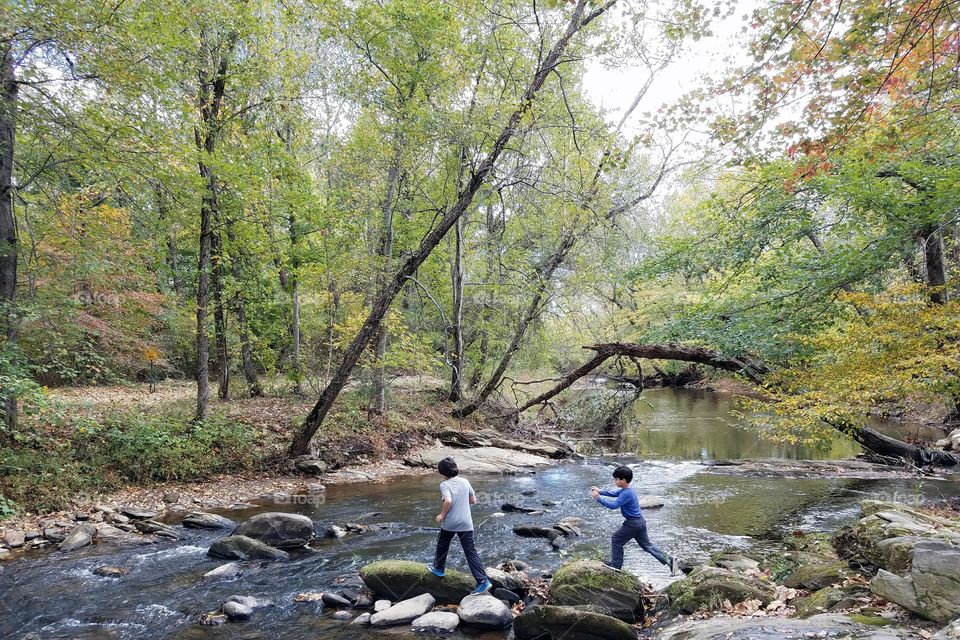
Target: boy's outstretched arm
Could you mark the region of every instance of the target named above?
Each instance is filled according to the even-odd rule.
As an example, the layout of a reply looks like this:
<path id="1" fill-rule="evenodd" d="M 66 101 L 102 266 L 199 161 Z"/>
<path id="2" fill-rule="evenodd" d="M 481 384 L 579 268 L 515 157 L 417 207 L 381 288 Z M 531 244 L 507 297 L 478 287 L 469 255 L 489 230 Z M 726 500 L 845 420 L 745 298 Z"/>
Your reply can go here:
<path id="1" fill-rule="evenodd" d="M 622 495 L 622 492 L 615 496 L 607 496 L 599 495 L 595 496 L 596 501 L 602 505 L 610 509 L 618 509 L 626 502 L 626 496 Z"/>

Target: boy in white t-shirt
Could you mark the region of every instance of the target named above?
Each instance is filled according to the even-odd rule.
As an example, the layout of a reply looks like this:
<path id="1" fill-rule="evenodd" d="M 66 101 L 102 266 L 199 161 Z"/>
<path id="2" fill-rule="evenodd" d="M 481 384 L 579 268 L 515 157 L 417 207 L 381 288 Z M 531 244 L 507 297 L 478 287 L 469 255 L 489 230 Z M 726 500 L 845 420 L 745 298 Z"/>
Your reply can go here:
<path id="1" fill-rule="evenodd" d="M 474 529 L 470 506 L 476 503 L 475 493 L 468 480 L 459 476 L 459 470 L 453 458 L 448 457 L 438 462 L 438 472 L 446 478 L 440 485 L 442 501 L 442 509 L 436 520 L 441 526 L 436 549 L 434 563 L 426 565 L 431 572 L 438 577 L 444 577 L 446 560 L 450 544 L 454 536 L 458 536 L 470 569 L 477 582 L 477 587 L 470 593 L 474 595 L 484 593 L 492 588 L 492 584 L 486 575 L 483 564 L 476 550 L 474 542 Z"/>

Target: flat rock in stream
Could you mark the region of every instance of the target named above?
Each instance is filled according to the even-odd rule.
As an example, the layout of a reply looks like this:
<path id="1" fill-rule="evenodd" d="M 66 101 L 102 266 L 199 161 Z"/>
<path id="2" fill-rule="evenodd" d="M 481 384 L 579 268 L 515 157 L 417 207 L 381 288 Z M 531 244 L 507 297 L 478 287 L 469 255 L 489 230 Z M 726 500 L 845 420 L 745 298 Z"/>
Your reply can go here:
<path id="1" fill-rule="evenodd" d="M 215 558 L 245 560 L 253 559 L 270 560 L 282 560 L 289 559 L 289 554 L 284 551 L 274 548 L 259 541 L 242 535 L 232 535 L 214 542 L 208 551 L 208 555 Z"/>
<path id="2" fill-rule="evenodd" d="M 415 597 L 400 601 L 384 611 L 373 614 L 370 619 L 370 624 L 375 627 L 408 624 L 431 610 L 435 603 L 435 599 L 428 592 Z"/>
<path id="3" fill-rule="evenodd" d="M 708 464 L 710 474 L 758 477 L 778 477 L 794 479 L 817 478 L 882 479 L 913 478 L 913 473 L 910 469 L 874 463 L 859 459 L 847 460 L 800 460 L 770 459 L 746 459 L 742 460 L 719 460 Z"/>
<path id="4" fill-rule="evenodd" d="M 368 564 L 360 570 L 360 576 L 366 586 L 380 597 L 395 600 L 428 593 L 440 604 L 454 604 L 460 602 L 477 585 L 472 577 L 464 573 L 448 568 L 443 578 L 437 577 L 429 571 L 424 563 L 398 560 L 385 560 Z"/>
<path id="5" fill-rule="evenodd" d="M 201 511 L 194 511 L 187 514 L 182 521 L 182 525 L 187 528 L 200 529 L 231 529 L 237 526 L 236 522 L 223 516 Z"/>
<path id="6" fill-rule="evenodd" d="M 700 620 L 679 619 L 659 631 L 657 635 L 658 640 L 808 640 L 812 638 L 844 638 L 848 640 L 908 640 L 917 638 L 916 629 L 899 629 L 891 626 L 879 627 L 866 625 L 839 614 L 823 614 L 804 619 L 777 618 L 743 619 L 723 619 L 719 618 Z"/>
<path id="7" fill-rule="evenodd" d="M 405 459 L 405 463 L 411 466 L 435 468 L 439 461 L 447 457 L 453 457 L 456 461 L 461 473 L 480 474 L 488 473 L 503 474 L 529 473 L 550 466 L 554 463 L 548 458 L 524 452 L 493 447 L 480 447 L 469 449 L 457 449 L 444 447 L 420 451 L 411 455 Z"/>

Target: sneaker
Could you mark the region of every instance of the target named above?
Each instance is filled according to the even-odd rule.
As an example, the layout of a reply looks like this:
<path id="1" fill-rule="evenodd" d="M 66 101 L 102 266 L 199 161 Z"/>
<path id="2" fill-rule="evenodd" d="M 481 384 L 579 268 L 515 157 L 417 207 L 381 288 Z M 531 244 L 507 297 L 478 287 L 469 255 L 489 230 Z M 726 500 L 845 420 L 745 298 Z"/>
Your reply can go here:
<path id="1" fill-rule="evenodd" d="M 482 583 L 478 584 L 476 588 L 472 591 L 470 595 L 479 595 L 485 593 L 490 590 L 493 586 L 489 579 L 485 579 Z"/>
<path id="2" fill-rule="evenodd" d="M 680 574 L 679 562 L 676 558 L 671 556 L 669 560 L 669 565 L 671 576 L 676 576 Z"/>
<path id="3" fill-rule="evenodd" d="M 431 564 L 427 564 L 427 569 L 434 575 L 438 577 L 445 577 L 445 570 L 438 569 Z"/>

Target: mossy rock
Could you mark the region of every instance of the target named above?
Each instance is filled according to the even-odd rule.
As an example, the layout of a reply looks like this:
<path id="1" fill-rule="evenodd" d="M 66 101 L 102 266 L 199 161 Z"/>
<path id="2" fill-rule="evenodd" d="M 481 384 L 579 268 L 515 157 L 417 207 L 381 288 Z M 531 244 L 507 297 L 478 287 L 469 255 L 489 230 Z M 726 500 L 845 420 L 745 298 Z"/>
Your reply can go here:
<path id="1" fill-rule="evenodd" d="M 639 619 L 643 619 L 643 606 L 641 598 L 643 591 L 643 584 L 632 574 L 610 568 L 597 561 L 582 560 L 572 562 L 562 567 L 555 573 L 550 586 L 551 593 L 549 604 L 559 606 L 594 605 L 608 610 L 617 618 L 632 623 Z"/>
<path id="2" fill-rule="evenodd" d="M 528 609 L 513 622 L 514 636 L 517 640 L 538 640 L 544 638 L 562 638 L 566 640 L 636 640 L 637 634 L 635 629 L 621 620 L 577 607 L 538 605 Z"/>
<path id="3" fill-rule="evenodd" d="M 360 576 L 365 585 L 381 597 L 392 600 L 403 600 L 427 593 L 434 597 L 439 604 L 450 604 L 459 603 L 477 584 L 471 576 L 455 570 L 447 569 L 443 578 L 435 576 L 427 569 L 425 564 L 411 561 L 385 560 L 367 565 L 360 570 Z"/>
<path id="4" fill-rule="evenodd" d="M 845 562 L 834 562 L 829 564 L 812 564 L 799 566 L 787 576 L 783 582 L 785 586 L 792 588 L 800 588 L 815 591 L 842 581 L 851 574 Z"/>
<path id="5" fill-rule="evenodd" d="M 788 536 L 783 539 L 784 546 L 789 549 L 796 552 L 802 552 L 836 560 L 838 556 L 832 541 L 832 535 L 829 533 L 808 533 L 803 535 L 794 535 Z"/>
<path id="6" fill-rule="evenodd" d="M 699 567 L 685 578 L 673 583 L 668 587 L 667 592 L 671 600 L 671 608 L 682 613 L 692 613 L 698 610 L 720 610 L 726 599 L 732 604 L 754 599 L 759 600 L 765 607 L 774 598 L 774 588 L 770 583 L 757 578 L 714 567 Z"/>
<path id="7" fill-rule="evenodd" d="M 843 599 L 844 595 L 841 590 L 830 587 L 825 587 L 807 596 L 797 598 L 790 603 L 795 609 L 796 613 L 794 617 L 804 618 L 828 611 L 832 607 Z"/>

